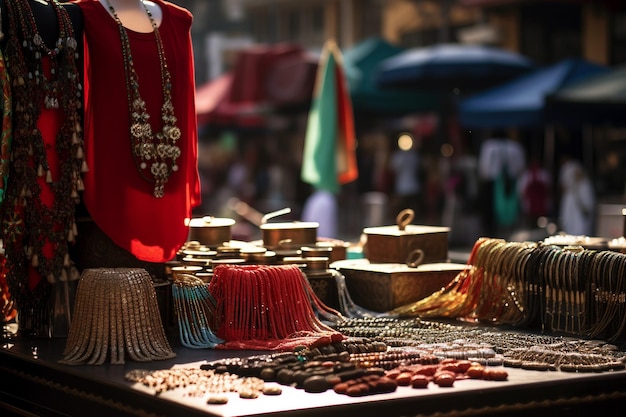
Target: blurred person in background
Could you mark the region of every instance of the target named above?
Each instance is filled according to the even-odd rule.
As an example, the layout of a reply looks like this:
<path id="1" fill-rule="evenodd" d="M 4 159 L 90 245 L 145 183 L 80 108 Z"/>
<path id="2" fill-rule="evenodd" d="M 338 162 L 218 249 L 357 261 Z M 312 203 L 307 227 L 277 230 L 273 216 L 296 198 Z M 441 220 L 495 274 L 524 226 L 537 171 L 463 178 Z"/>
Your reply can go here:
<path id="1" fill-rule="evenodd" d="M 314 222 L 318 223 L 317 234 L 322 238 L 336 239 L 338 236 L 338 205 L 336 196 L 330 191 L 323 189 L 315 189 L 306 200 L 302 210 L 302 221 L 307 222 Z"/>
<path id="2" fill-rule="evenodd" d="M 588 236 L 592 235 L 595 204 L 595 196 L 593 186 L 581 163 L 569 155 L 564 155 L 559 173 L 559 183 L 561 194 L 559 209 L 559 227 L 561 231 L 569 235 L 582 236 Z"/>
<path id="3" fill-rule="evenodd" d="M 494 132 L 493 137 L 484 141 L 480 149 L 478 165 L 479 179 L 479 198 L 483 232 L 488 237 L 500 237 L 517 225 L 519 218 L 519 199 L 517 183 L 526 166 L 526 159 L 525 152 L 519 141 L 507 137 L 505 132 Z"/>
<path id="4" fill-rule="evenodd" d="M 520 196 L 524 218 L 523 226 L 530 228 L 537 228 L 539 219 L 550 215 L 553 203 L 551 198 L 552 180 L 550 173 L 542 166 L 537 157 L 533 157 L 529 165 L 528 169 L 524 171 L 518 183 L 518 189 Z"/>
<path id="5" fill-rule="evenodd" d="M 393 174 L 394 184 L 391 206 L 392 219 L 401 211 L 405 209 L 412 209 L 415 214 L 415 219 L 420 213 L 420 194 L 421 190 L 420 177 L 420 158 L 415 140 L 409 133 L 402 133 L 397 136 L 397 141 L 396 148 L 390 156 L 389 167 Z"/>

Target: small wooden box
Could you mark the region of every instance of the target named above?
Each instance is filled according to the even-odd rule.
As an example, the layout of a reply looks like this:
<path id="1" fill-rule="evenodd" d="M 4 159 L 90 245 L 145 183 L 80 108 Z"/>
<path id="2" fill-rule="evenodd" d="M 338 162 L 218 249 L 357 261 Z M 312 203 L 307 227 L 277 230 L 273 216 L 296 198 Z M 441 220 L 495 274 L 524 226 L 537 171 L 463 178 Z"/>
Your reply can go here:
<path id="1" fill-rule="evenodd" d="M 416 225 L 408 225 L 402 230 L 397 226 L 388 226 L 365 228 L 363 233 L 367 236 L 366 245 L 366 258 L 373 263 L 398 263 L 405 264 L 410 253 L 417 249 L 421 249 L 424 253 L 423 263 L 444 262 L 448 260 L 448 236 L 449 228 L 443 227 Z"/>
<path id="2" fill-rule="evenodd" d="M 398 307 L 417 301 L 426 297 L 446 286 L 461 272 L 470 267 L 466 264 L 448 263 L 450 262 L 422 264 L 415 268 L 408 267 L 404 264 L 382 263 L 371 263 L 365 259 L 345 260 L 332 263 L 330 267 L 337 270 L 345 276 L 347 290 L 355 304 L 367 309 L 378 312 L 386 312 Z"/>
<path id="3" fill-rule="evenodd" d="M 335 277 L 329 272 L 308 272 L 306 275 L 308 281 L 315 294 L 323 304 L 336 310 L 340 311 L 341 307 L 339 301 L 338 289 Z"/>

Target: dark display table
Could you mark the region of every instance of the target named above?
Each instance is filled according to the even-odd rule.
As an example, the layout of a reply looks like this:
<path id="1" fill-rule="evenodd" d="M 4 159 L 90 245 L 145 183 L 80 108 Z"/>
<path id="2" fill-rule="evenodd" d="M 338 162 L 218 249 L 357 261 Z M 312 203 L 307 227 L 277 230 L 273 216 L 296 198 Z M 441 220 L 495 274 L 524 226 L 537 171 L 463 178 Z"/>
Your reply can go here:
<path id="1" fill-rule="evenodd" d="M 143 386 L 139 387 L 123 378 L 128 371 L 136 369 L 158 370 L 179 366 L 197 366 L 201 363 L 229 357 L 247 356 L 261 352 L 185 348 L 176 343 L 176 338 L 169 335 L 177 358 L 161 361 L 137 362 L 127 359 L 124 365 L 81 366 L 60 364 L 66 338 L 42 339 L 19 336 L 3 339 L 0 355 L 0 415 L 73 416 L 259 416 L 270 415 L 293 416 L 365 416 L 374 415 L 397 416 L 527 416 L 584 416 L 589 415 L 622 416 L 626 395 L 626 371 L 580 374 L 556 371 L 532 371 L 507 367 L 508 381 L 457 380 L 452 388 L 443 388 L 432 384 L 426 389 L 399 387 L 395 392 L 355 398 L 328 391 L 318 394 L 304 392 L 300 389 L 282 386 L 283 392 L 280 396 L 261 396 L 255 399 L 240 399 L 235 392 L 224 405 L 207 405 L 206 399 L 186 397 L 173 391 L 157 395 Z"/>

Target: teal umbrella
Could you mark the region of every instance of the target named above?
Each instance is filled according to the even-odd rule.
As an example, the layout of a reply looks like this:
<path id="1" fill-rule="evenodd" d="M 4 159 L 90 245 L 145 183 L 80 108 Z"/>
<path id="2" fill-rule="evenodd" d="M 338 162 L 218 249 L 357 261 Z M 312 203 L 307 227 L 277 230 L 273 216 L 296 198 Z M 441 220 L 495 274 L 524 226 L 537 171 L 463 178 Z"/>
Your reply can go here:
<path id="1" fill-rule="evenodd" d="M 402 48 L 397 47 L 380 38 L 373 37 L 366 40 L 347 50 L 343 54 L 345 72 L 349 87 L 354 111 L 358 111 L 391 114 L 404 114 L 437 110 L 441 104 L 441 99 L 439 95 L 432 92 L 408 91 L 403 91 L 379 88 L 376 82 L 379 64 L 384 60 L 403 52 Z"/>

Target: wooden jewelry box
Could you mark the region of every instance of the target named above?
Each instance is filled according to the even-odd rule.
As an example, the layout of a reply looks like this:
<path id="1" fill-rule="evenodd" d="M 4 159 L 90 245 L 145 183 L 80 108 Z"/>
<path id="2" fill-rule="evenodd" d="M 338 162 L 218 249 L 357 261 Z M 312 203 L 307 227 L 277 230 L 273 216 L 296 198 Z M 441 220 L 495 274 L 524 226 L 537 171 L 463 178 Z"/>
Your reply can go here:
<path id="1" fill-rule="evenodd" d="M 347 290 L 356 305 L 377 312 L 386 312 L 398 307 L 417 301 L 430 295 L 448 284 L 462 271 L 470 267 L 466 264 L 462 264 L 446 262 L 423 264 L 414 267 L 410 267 L 402 263 L 372 263 L 366 259 L 359 259 L 355 260 L 343 260 L 334 262 L 330 266 L 345 276 Z"/>
<path id="2" fill-rule="evenodd" d="M 413 211 L 409 209 L 402 211 L 397 218 L 397 225 L 365 228 L 362 232 L 367 236 L 364 252 L 367 259 L 373 263 L 399 263 L 404 264 L 409 261 L 409 257 L 414 251 L 419 250 L 423 251 L 422 263 L 445 262 L 448 258 L 448 236 L 449 228 L 441 227 L 409 224 L 413 217 Z"/>

